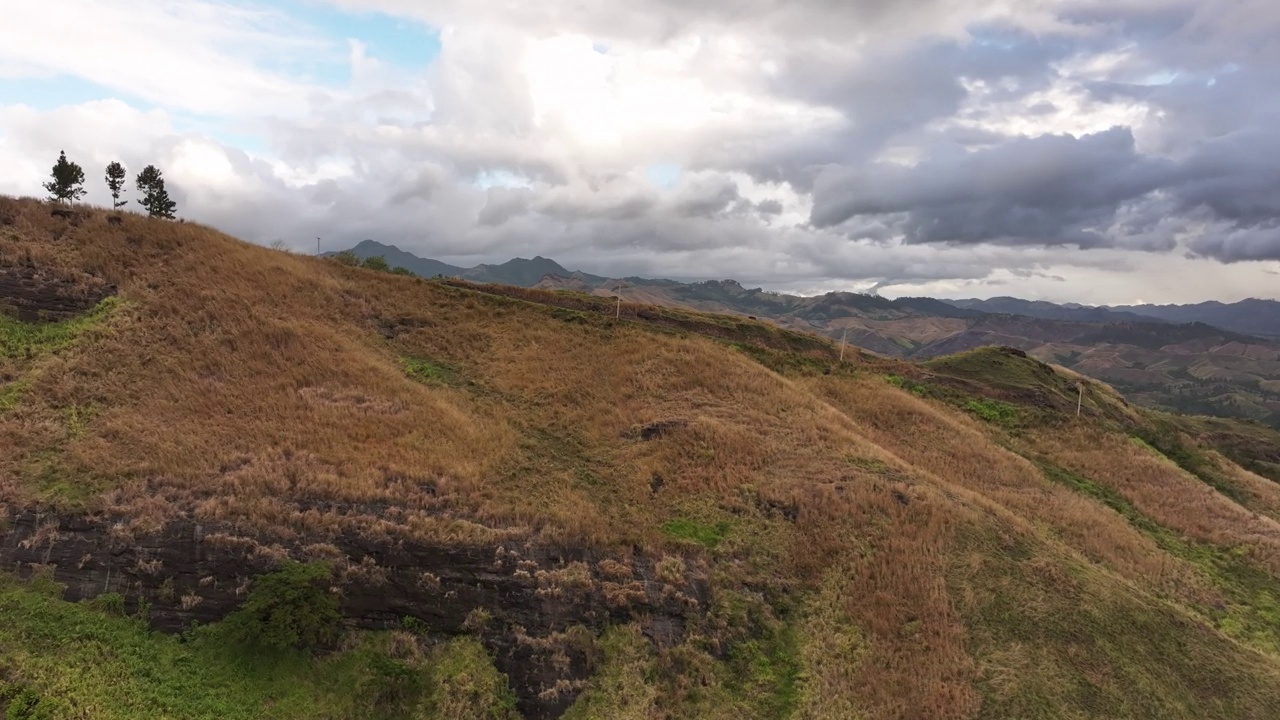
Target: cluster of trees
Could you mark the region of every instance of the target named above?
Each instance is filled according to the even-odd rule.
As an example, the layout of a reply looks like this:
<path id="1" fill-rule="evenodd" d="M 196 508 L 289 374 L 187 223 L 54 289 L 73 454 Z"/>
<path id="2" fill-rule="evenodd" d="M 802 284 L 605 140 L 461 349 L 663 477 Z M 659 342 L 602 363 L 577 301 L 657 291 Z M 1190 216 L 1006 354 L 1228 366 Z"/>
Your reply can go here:
<path id="1" fill-rule="evenodd" d="M 148 165 L 134 178 L 137 189 L 144 197 L 136 201 L 145 208 L 150 217 L 173 219 L 176 204 L 167 193 L 162 172 L 153 165 Z M 85 176 L 82 168 L 76 163 L 69 161 L 64 150 L 52 169 L 50 182 L 43 183 L 51 201 L 71 203 L 82 198 L 87 192 L 83 187 Z M 114 161 L 105 166 L 105 180 L 112 197 L 113 208 L 119 208 L 126 205 L 128 201 L 119 199 L 125 191 L 126 170 L 121 163 Z"/>
<path id="2" fill-rule="evenodd" d="M 383 256 L 373 256 L 361 261 L 355 253 L 348 250 L 337 253 L 331 257 L 340 264 L 356 267 L 363 267 L 368 269 L 402 275 L 416 275 L 412 271 L 400 266 L 392 268 Z"/>

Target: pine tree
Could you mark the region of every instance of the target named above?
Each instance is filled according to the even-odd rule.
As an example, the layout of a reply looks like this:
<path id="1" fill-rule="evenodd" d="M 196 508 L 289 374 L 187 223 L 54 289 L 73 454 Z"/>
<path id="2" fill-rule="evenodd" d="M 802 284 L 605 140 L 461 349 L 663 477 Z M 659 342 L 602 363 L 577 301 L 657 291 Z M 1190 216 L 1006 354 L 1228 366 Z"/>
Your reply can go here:
<path id="1" fill-rule="evenodd" d="M 84 177 L 83 171 L 79 165 L 67 160 L 65 151 L 61 151 L 57 163 L 53 166 L 51 174 L 52 180 L 42 185 L 50 194 L 49 200 L 61 202 L 72 202 L 84 196 L 86 192 L 83 187 Z"/>
<path id="2" fill-rule="evenodd" d="M 119 199 L 121 194 L 125 191 L 126 170 L 119 162 L 113 161 L 106 167 L 105 174 L 105 179 L 113 200 L 113 208 L 119 208 L 127 204 L 127 201 L 123 201 Z"/>
<path id="3" fill-rule="evenodd" d="M 143 199 L 138 201 L 147 211 L 149 216 L 169 219 L 173 219 L 176 203 L 170 199 L 166 190 L 162 173 L 152 165 L 147 165 L 136 178 L 137 189 L 144 195 Z"/>

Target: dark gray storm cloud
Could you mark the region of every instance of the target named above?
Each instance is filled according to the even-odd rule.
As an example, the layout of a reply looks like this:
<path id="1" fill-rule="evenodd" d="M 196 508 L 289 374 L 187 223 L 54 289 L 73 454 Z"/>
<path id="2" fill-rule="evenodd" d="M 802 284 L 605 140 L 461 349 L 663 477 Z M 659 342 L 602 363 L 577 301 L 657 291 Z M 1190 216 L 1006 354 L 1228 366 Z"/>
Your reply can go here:
<path id="1" fill-rule="evenodd" d="M 900 226 L 906 242 L 1001 243 L 1049 245 L 1073 244 L 1083 248 L 1111 245 L 1103 233 L 1122 204 L 1156 190 L 1170 171 L 1167 162 L 1137 154 L 1133 135 L 1127 128 L 1114 129 L 1077 138 L 1065 134 L 1016 139 L 973 153 L 952 152 L 909 168 L 881 163 L 857 168 L 835 168 L 820 176 L 814 190 L 813 224 L 822 227 L 836 226 L 856 216 L 901 214 Z"/>

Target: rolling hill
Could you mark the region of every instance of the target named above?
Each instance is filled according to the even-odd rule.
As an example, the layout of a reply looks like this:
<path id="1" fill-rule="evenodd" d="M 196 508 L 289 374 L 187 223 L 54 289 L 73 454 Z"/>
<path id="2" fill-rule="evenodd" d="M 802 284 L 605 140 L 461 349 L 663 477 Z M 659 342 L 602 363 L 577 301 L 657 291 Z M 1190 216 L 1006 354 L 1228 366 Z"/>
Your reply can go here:
<path id="1" fill-rule="evenodd" d="M 838 718 L 962 720 L 981 718 L 1273 718 L 1280 694 L 1280 434 L 1259 424 L 1158 412 L 1133 405 L 1107 385 L 1009 347 L 972 349 L 920 363 L 843 348 L 831 339 L 746 317 L 548 289 L 409 277 L 256 247 L 201 226 L 81 209 L 57 218 L 41 201 L 0 198 L 0 475 L 0 703 L 9 717 L 159 718 Z M 813 310 L 834 317 L 854 303 L 886 319 L 968 323 L 974 318 L 913 316 L 908 303 L 846 297 Z M 708 287 L 704 303 L 739 291 Z"/>
<path id="2" fill-rule="evenodd" d="M 890 298 L 840 291 L 817 296 L 797 296 L 746 288 L 732 280 L 689 283 L 634 277 L 611 279 L 568 270 L 542 257 L 465 269 L 419 259 L 396 248 L 366 241 L 352 250 L 359 258 L 382 256 L 423 276 L 446 275 L 484 283 L 498 283 L 627 299 L 634 302 L 767 319 L 789 329 L 820 333 L 884 355 L 922 359 L 987 345 L 1008 345 L 1116 385 L 1135 401 L 1153 408 L 1258 420 L 1280 428 L 1280 339 L 1245 335 L 1225 327 L 1272 329 L 1275 301 L 1246 301 L 1232 305 L 1137 307 L 1121 310 L 1002 298 L 950 301 L 918 297 Z M 1144 308 L 1166 317 L 1143 316 Z M 1220 322 L 1210 326 L 1204 318 Z"/>

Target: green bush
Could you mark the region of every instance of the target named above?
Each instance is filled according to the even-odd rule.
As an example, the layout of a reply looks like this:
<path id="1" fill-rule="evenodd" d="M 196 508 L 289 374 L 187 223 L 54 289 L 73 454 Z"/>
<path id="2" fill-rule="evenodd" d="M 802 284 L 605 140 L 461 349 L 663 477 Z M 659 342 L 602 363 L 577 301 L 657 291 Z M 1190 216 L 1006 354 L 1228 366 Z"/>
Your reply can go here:
<path id="1" fill-rule="evenodd" d="M 367 269 L 384 272 L 390 272 L 390 267 L 387 261 L 382 256 L 368 257 L 363 261 L 362 266 Z"/>
<path id="2" fill-rule="evenodd" d="M 126 617 L 125 602 L 124 596 L 117 592 L 113 592 L 100 595 L 88 601 L 87 604 L 94 609 L 105 614 L 115 617 Z"/>
<path id="3" fill-rule="evenodd" d="M 896 374 L 891 374 L 886 376 L 886 381 L 890 384 L 907 391 L 922 398 L 926 393 L 928 386 L 915 382 Z"/>
<path id="4" fill-rule="evenodd" d="M 341 620 L 337 601 L 325 586 L 331 574 L 328 564 L 288 562 L 281 570 L 258 577 L 246 602 L 226 619 L 226 628 L 233 638 L 244 644 L 271 650 L 310 650 L 333 643 L 340 636 Z"/>
<path id="5" fill-rule="evenodd" d="M 359 258 L 352 251 L 343 251 L 331 256 L 334 261 L 342 265 L 353 267 L 359 266 L 360 262 Z"/>
<path id="6" fill-rule="evenodd" d="M 397 266 L 390 271 L 392 274 L 410 276 L 416 276 L 416 274 L 410 270 L 401 266 Z"/>
<path id="7" fill-rule="evenodd" d="M 360 689 L 363 695 L 369 699 L 375 708 L 384 709 L 402 708 L 421 696 L 427 687 L 427 679 L 422 671 L 411 664 L 379 654 L 369 656 L 367 668 L 369 673 Z"/>
<path id="8" fill-rule="evenodd" d="M 51 719 L 56 716 L 48 709 L 48 704 L 43 702 L 38 694 L 29 688 L 22 686 L 11 686 L 13 692 L 6 691 L 0 694 L 0 707 L 7 703 L 3 720 L 42 720 Z"/>
<path id="9" fill-rule="evenodd" d="M 1018 417 L 1017 408 L 1007 403 L 988 399 L 977 399 L 966 402 L 965 409 L 987 422 L 995 424 L 1008 425 L 1015 423 Z"/>

